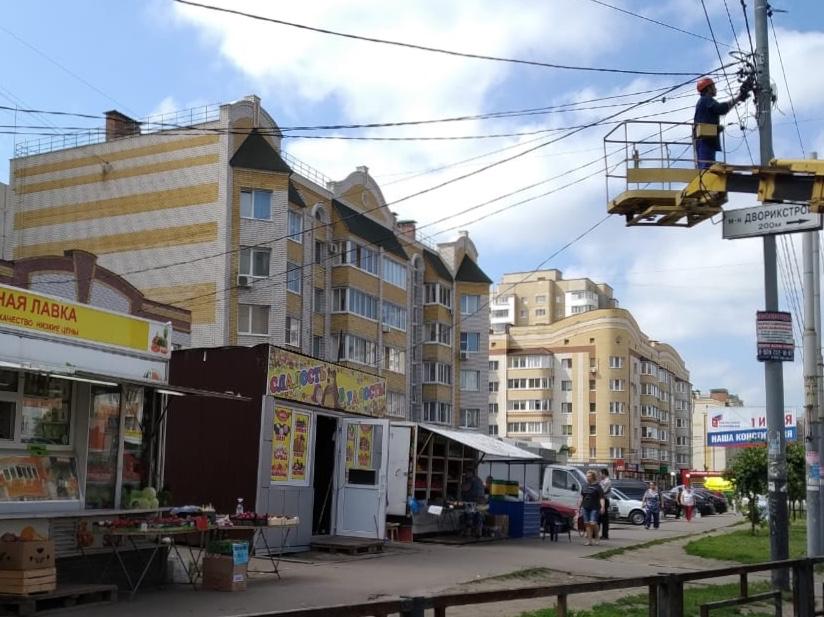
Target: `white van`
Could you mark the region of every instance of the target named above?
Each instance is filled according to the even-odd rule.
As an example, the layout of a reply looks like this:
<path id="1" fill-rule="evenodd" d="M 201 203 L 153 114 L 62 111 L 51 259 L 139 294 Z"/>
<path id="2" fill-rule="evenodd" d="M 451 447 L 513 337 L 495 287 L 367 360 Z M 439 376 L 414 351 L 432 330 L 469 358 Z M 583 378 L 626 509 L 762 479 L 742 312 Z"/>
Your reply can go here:
<path id="1" fill-rule="evenodd" d="M 576 467 L 561 465 L 547 465 L 544 470 L 541 499 L 573 508 L 577 506 L 582 486 L 586 483 L 586 478 L 583 472 Z"/>

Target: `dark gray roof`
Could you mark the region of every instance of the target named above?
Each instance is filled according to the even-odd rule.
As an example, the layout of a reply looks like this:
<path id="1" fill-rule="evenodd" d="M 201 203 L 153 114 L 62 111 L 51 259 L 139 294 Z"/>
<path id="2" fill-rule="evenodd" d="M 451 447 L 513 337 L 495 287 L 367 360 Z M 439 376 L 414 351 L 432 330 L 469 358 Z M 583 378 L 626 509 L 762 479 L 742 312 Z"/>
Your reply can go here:
<path id="1" fill-rule="evenodd" d="M 469 256 L 465 255 L 457 272 L 455 279 L 458 281 L 492 284 L 492 281 Z"/>
<path id="2" fill-rule="evenodd" d="M 293 172 L 278 153 L 257 129 L 253 129 L 230 160 L 230 166 L 248 169 L 288 173 Z"/>
<path id="3" fill-rule="evenodd" d="M 350 232 L 374 245 L 380 246 L 389 252 L 405 260 L 409 258 L 393 231 L 364 215 L 334 199 L 332 203 L 337 214 Z"/>
<path id="4" fill-rule="evenodd" d="M 451 281 L 454 280 L 451 273 L 439 255 L 431 250 L 424 249 L 424 258 L 436 272 L 440 278 Z"/>
<path id="5" fill-rule="evenodd" d="M 288 202 L 301 207 L 306 207 L 306 204 L 296 187 L 294 183 L 290 180 L 288 184 Z"/>

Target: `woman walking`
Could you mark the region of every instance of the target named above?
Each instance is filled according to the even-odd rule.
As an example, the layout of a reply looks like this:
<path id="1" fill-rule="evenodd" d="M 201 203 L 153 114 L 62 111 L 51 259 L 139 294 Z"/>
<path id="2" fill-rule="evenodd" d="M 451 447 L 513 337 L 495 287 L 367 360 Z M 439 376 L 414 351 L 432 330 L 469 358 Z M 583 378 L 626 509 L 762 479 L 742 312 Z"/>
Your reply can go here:
<path id="1" fill-rule="evenodd" d="M 655 529 L 659 529 L 660 519 L 660 512 L 661 500 L 656 482 L 651 482 L 647 490 L 643 496 L 643 504 L 645 512 L 645 520 L 644 524 L 646 529 L 650 529 L 651 523 Z"/>
<path id="2" fill-rule="evenodd" d="M 690 486 L 686 485 L 680 494 L 681 504 L 684 510 L 687 522 L 691 522 L 695 504 L 695 496 Z"/>
<path id="3" fill-rule="evenodd" d="M 598 538 L 598 523 L 599 517 L 605 513 L 605 504 L 604 493 L 594 470 L 589 470 L 586 474 L 587 484 L 582 487 L 578 506 L 585 525 L 586 537 L 585 545 L 588 546 L 599 543 Z"/>

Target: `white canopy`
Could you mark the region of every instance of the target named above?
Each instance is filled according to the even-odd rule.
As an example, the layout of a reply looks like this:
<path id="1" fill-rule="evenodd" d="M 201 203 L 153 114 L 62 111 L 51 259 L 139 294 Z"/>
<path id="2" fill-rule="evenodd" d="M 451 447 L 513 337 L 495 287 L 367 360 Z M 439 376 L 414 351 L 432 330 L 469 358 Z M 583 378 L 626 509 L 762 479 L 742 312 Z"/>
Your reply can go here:
<path id="1" fill-rule="evenodd" d="M 432 432 L 463 444 L 498 460 L 536 460 L 542 457 L 510 444 L 486 435 L 472 431 L 445 428 L 428 424 L 420 424 L 420 426 Z"/>

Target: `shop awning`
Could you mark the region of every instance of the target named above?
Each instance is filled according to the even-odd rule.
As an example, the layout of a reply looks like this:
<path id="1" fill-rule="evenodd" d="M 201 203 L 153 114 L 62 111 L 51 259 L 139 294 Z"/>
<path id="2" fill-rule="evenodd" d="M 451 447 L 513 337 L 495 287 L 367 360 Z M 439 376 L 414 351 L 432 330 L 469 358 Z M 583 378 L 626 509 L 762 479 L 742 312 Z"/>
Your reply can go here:
<path id="1" fill-rule="evenodd" d="M 69 379 L 73 378 L 86 381 L 102 383 L 106 382 L 152 388 L 161 393 L 183 396 L 197 396 L 244 402 L 251 400 L 250 398 L 230 392 L 219 392 L 189 387 L 168 384 L 157 381 L 118 377 L 80 371 L 65 375 Z"/>
<path id="2" fill-rule="evenodd" d="M 438 426 L 426 424 L 419 425 L 427 430 L 463 444 L 484 454 L 496 460 L 536 460 L 542 457 L 510 444 L 477 432 L 452 429 L 448 429 Z"/>

